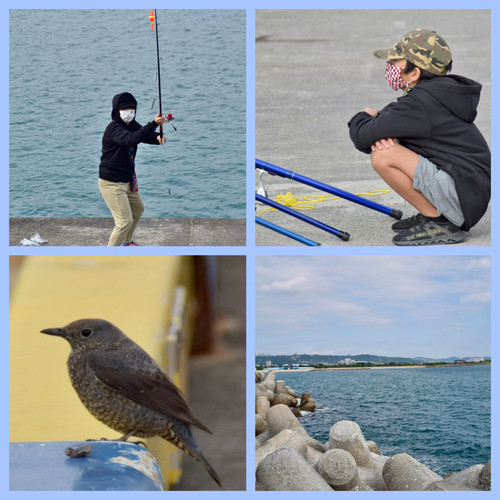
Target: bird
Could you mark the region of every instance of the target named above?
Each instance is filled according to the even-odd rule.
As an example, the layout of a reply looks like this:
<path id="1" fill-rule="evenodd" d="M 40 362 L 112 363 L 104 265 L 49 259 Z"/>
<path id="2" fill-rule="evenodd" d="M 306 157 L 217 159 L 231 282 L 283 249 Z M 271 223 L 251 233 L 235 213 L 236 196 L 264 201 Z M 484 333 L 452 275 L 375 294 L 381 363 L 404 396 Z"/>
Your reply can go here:
<path id="1" fill-rule="evenodd" d="M 116 326 L 106 320 L 93 318 L 74 321 L 61 328 L 53 328 L 43 329 L 40 333 L 61 337 L 69 342 L 71 349 L 67 364 L 72 385 L 84 405 L 93 416 L 106 425 L 124 435 L 115 441 L 125 441 L 132 436 L 145 438 L 159 436 L 171 443 L 202 463 L 214 480 L 222 487 L 221 479 L 203 455 L 191 430 L 191 426 L 197 427 L 211 434 L 212 432 L 195 417 L 181 391 L 161 369 L 151 356 Z"/>

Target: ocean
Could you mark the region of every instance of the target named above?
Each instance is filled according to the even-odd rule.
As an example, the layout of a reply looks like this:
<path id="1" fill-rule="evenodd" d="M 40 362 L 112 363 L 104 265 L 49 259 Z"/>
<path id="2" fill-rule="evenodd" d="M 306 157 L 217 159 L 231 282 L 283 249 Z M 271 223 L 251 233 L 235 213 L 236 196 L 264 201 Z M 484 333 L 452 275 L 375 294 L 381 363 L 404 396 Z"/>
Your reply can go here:
<path id="1" fill-rule="evenodd" d="M 440 475 L 460 471 L 477 464 L 485 464 L 491 459 L 491 368 L 485 364 L 477 366 L 357 370 L 340 370 L 321 372 L 285 372 L 276 374 L 276 379 L 282 380 L 298 393 L 309 392 L 320 408 L 299 420 L 310 436 L 324 443 L 329 440 L 329 431 L 336 422 L 344 420 L 354 421 L 359 425 L 366 439 L 375 441 L 383 455 L 390 456 L 399 453 L 407 453 Z"/>
<path id="2" fill-rule="evenodd" d="M 9 82 L 10 164 L 10 217 L 109 217 L 110 213 L 99 191 L 97 182 L 103 132 L 110 121 L 112 96 L 123 91 L 130 91 L 138 100 L 137 121 L 144 125 L 153 119 L 158 110 L 156 34 L 148 20 L 150 9 L 135 10 L 9 10 L 10 66 Z M 246 167 L 246 14 L 244 10 L 161 10 L 157 10 L 163 114 L 172 113 L 177 132 L 167 122 L 163 127 L 169 141 L 164 147 L 139 144 L 136 164 L 139 186 L 146 208 L 143 217 L 245 218 Z"/>

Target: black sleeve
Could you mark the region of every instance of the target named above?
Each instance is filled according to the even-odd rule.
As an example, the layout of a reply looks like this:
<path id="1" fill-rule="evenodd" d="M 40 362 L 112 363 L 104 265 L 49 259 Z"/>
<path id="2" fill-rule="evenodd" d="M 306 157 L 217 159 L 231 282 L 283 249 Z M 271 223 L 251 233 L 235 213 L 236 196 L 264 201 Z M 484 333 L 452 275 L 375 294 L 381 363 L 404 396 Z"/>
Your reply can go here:
<path id="1" fill-rule="evenodd" d="M 116 126 L 111 128 L 109 138 L 111 141 L 121 146 L 132 146 L 140 143 L 159 144 L 156 139 L 155 130 L 157 126 L 156 122 L 153 121 L 135 131 L 129 131 L 125 128 L 121 126 Z"/>
<path id="2" fill-rule="evenodd" d="M 358 112 L 348 123 L 350 137 L 353 142 L 356 149 L 367 154 L 371 153 L 371 145 L 382 139 L 393 138 L 402 139 L 410 137 L 415 138 L 430 137 L 431 129 L 430 122 L 425 109 L 418 99 L 412 98 L 414 96 L 405 96 L 396 103 L 392 103 L 379 112 L 379 115 L 375 118 L 365 112 Z"/>
<path id="3" fill-rule="evenodd" d="M 154 125 L 151 132 L 148 137 L 141 142 L 153 145 L 159 145 L 159 143 L 157 139 L 158 134 L 159 136 L 159 131 L 155 131 L 158 126 L 154 121 L 152 122 Z"/>

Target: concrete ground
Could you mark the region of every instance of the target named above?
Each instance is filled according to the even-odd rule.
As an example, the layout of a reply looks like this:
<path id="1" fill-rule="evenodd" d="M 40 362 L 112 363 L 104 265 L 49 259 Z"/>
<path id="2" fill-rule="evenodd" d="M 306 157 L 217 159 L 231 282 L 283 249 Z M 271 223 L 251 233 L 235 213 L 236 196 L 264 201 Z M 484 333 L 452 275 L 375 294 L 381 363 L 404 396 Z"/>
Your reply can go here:
<path id="1" fill-rule="evenodd" d="M 261 217 L 275 224 L 325 246 L 393 246 L 392 238 L 397 234 L 391 230 L 391 225 L 397 220 L 387 215 L 341 199 L 332 201 L 318 202 L 312 210 L 301 211 L 300 213 L 324 223 L 336 229 L 350 234 L 349 241 L 344 241 L 335 236 L 280 211 L 265 210 Z M 277 177 L 271 177 L 264 173 L 264 179 L 272 179 L 266 184 L 271 200 L 275 195 L 291 192 L 297 197 L 315 194 L 324 196 L 326 193 L 315 191 L 302 184 Z M 476 226 L 469 231 L 467 238 L 454 246 L 489 246 L 491 242 L 491 207 Z M 256 246 L 303 246 L 303 244 L 262 226 L 256 224 Z M 407 203 L 396 193 L 392 192 L 377 196 L 365 196 L 369 200 L 403 211 L 403 219 L 419 212 Z M 381 180 L 376 181 L 367 181 L 347 182 L 336 184 L 337 188 L 354 193 L 362 193 L 379 189 L 387 189 L 387 185 Z M 258 203 L 256 214 L 261 213 L 268 206 Z"/>
<path id="2" fill-rule="evenodd" d="M 203 416 L 203 421 L 213 433 L 212 435 L 194 429 L 197 440 L 205 455 L 220 477 L 225 491 L 241 491 L 246 489 L 246 319 L 246 268 L 244 256 L 218 256 L 217 296 L 216 303 L 219 314 L 218 327 L 218 344 L 214 352 L 208 355 L 194 356 L 190 359 L 190 381 L 188 395 L 189 403 L 195 415 Z M 187 456 L 183 456 L 183 473 L 180 483 L 171 490 L 206 491 L 220 491 L 219 487 L 201 465 Z"/>
<path id="3" fill-rule="evenodd" d="M 384 75 L 385 62 L 372 57 L 371 49 L 393 46 L 405 32 L 418 27 L 434 29 L 449 43 L 453 56 L 453 72 L 480 82 L 483 86 L 476 124 L 491 146 L 491 97 L 490 10 L 394 10 L 256 10 L 256 158 L 352 193 L 364 193 L 388 187 L 371 168 L 369 156 L 356 150 L 349 138 L 347 123 L 358 112 L 367 107 L 380 109 L 400 96 L 387 85 Z M 346 242 L 283 213 L 267 211 L 261 217 L 326 246 L 393 246 L 391 226 L 395 220 L 385 215 L 343 200 L 318 203 L 314 209 L 302 213 L 352 235 Z M 263 179 L 270 198 L 289 192 L 294 196 L 326 194 L 297 182 L 264 174 Z M 471 229 L 465 241 L 455 246 L 489 246 L 491 241 L 491 214 L 489 210 L 478 225 Z M 293 246 L 302 244 L 256 224 L 256 246 Z M 367 198 L 380 204 L 402 210 L 405 218 L 417 212 L 395 193 Z M 256 214 L 265 208 L 258 204 Z M 256 190 L 259 185 L 256 173 Z"/>
<path id="4" fill-rule="evenodd" d="M 143 218 L 139 223 L 134 234 L 134 239 L 140 246 L 246 246 L 246 224 L 244 219 L 156 218 Z M 113 218 L 81 218 L 10 218 L 9 241 L 9 246 L 20 246 L 22 238 L 28 239 L 37 233 L 48 242 L 42 246 L 107 246 L 114 224 Z"/>

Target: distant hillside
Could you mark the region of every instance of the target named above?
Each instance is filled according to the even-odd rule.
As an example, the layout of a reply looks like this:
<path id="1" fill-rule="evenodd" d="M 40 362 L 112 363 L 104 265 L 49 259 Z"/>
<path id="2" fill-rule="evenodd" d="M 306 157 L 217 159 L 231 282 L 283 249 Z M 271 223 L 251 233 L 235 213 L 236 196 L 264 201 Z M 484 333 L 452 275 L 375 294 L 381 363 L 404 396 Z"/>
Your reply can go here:
<path id="1" fill-rule="evenodd" d="M 410 363 L 415 364 L 429 362 L 453 362 L 458 359 L 470 359 L 470 357 L 460 358 L 454 357 L 438 359 L 426 358 L 420 357 L 416 358 L 402 357 L 390 357 L 365 354 L 351 355 L 353 354 L 339 355 L 320 355 L 298 354 L 292 355 L 256 355 L 255 360 L 256 365 L 265 366 L 267 361 L 271 361 L 273 365 L 302 364 L 336 364 L 345 359 L 349 358 L 358 362 L 381 363 Z M 484 357 L 485 361 L 491 357 Z"/>

